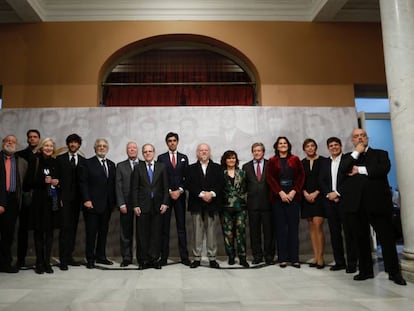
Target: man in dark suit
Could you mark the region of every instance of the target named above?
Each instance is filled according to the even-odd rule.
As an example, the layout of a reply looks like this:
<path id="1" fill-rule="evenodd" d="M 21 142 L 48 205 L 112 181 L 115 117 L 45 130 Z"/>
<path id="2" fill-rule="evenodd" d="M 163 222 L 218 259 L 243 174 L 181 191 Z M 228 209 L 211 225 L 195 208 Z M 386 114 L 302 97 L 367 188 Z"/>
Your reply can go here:
<path id="1" fill-rule="evenodd" d="M 320 168 L 319 179 L 325 210 L 326 216 L 328 220 L 331 242 L 335 264 L 329 269 L 332 271 L 337 271 L 346 269 L 347 273 L 356 273 L 357 258 L 356 241 L 353 241 L 350 230 L 350 226 L 347 222 L 344 213 L 343 199 L 337 189 L 343 178 L 341 173 L 338 169 L 340 165 L 342 157 L 342 143 L 340 139 L 336 137 L 331 137 L 327 139 L 327 147 L 331 156 L 322 160 Z M 347 262 L 345 257 L 342 231 L 344 232 Z"/>
<path id="2" fill-rule="evenodd" d="M 380 244 L 381 244 L 385 270 L 389 275 L 389 279 L 399 285 L 406 285 L 406 281 L 402 278 L 392 227 L 392 198 L 387 177 L 391 164 L 386 151 L 377 149 L 373 149 L 368 146 L 368 137 L 364 129 L 355 129 L 352 134 L 352 142 L 355 148 L 353 152 L 345 155 L 339 169 L 344 176 L 344 180 L 339 187 L 339 192 L 343 196 L 346 215 L 350 219 L 351 229 L 356 238 L 358 250 L 359 268 L 359 274 L 354 276 L 354 280 L 359 281 L 374 278 L 369 231 L 369 224 L 371 224 L 376 233 Z"/>
<path id="3" fill-rule="evenodd" d="M 116 199 L 120 212 L 120 245 L 122 260 L 120 267 L 128 267 L 132 262 L 133 257 L 132 253 L 133 245 L 134 218 L 135 219 L 133 208 L 131 204 L 130 189 L 130 182 L 132 173 L 134 168 L 138 163 L 138 145 L 134 142 L 129 142 L 126 147 L 127 159 L 117 164 L 116 173 Z"/>
<path id="4" fill-rule="evenodd" d="M 157 160 L 165 164 L 167 171 L 169 186 L 169 194 L 170 198 L 169 203 L 169 207 L 163 217 L 162 251 L 161 254 L 161 264 L 166 266 L 169 254 L 170 226 L 172 210 L 174 210 L 176 222 L 179 252 L 182 264 L 189 266 L 190 262 L 188 258 L 186 224 L 186 210 L 185 206 L 186 202 L 186 197 L 184 189 L 185 173 L 188 166 L 188 156 L 177 151 L 177 149 L 179 138 L 178 134 L 170 132 L 166 136 L 165 140 L 168 147 L 169 151 L 158 156 Z"/>
<path id="5" fill-rule="evenodd" d="M 250 242 L 252 250 L 253 259 L 252 264 L 261 264 L 264 256 L 266 264 L 274 264 L 275 248 L 274 229 L 272 223 L 272 215 L 271 206 L 269 198 L 269 189 L 265 179 L 265 167 L 268 159 L 264 159 L 265 147 L 262 143 L 254 143 L 251 148 L 253 159 L 242 166 L 246 173 L 247 193 L 247 205 L 249 220 Z M 262 241 L 262 234 L 263 236 L 263 244 Z"/>
<path id="6" fill-rule="evenodd" d="M 197 155 L 198 161 L 192 164 L 188 167 L 185 179 L 185 187 L 189 192 L 188 208 L 191 213 L 193 221 L 194 243 L 193 251 L 194 259 L 189 268 L 196 268 L 200 266 L 203 246 L 203 239 L 206 234 L 207 255 L 209 260 L 209 266 L 212 268 L 220 268 L 216 260 L 217 246 L 216 228 L 219 221 L 219 212 L 224 184 L 224 172 L 222 167 L 210 159 L 211 152 L 208 144 L 203 143 L 198 145 L 197 150 Z"/>
<path id="7" fill-rule="evenodd" d="M 134 208 L 134 212 L 137 217 L 136 225 L 137 259 L 140 270 L 151 267 L 157 269 L 161 269 L 160 254 L 161 256 L 162 228 L 162 216 L 167 211 L 169 198 L 168 189 L 168 181 L 167 172 L 164 163 L 154 161 L 155 155 L 155 149 L 153 145 L 149 144 L 145 144 L 142 148 L 144 161 L 141 161 L 135 168 L 131 177 L 131 204 Z"/>
<path id="8" fill-rule="evenodd" d="M 13 135 L 7 135 L 2 142 L 2 151 L 0 151 L 0 272 L 13 273 L 17 273 L 20 268 L 12 266 L 12 258 L 11 249 L 14 237 L 14 231 L 22 200 L 22 187 L 23 181 L 28 165 L 26 160 L 16 155 L 17 145 L 17 138 Z"/>
<path id="9" fill-rule="evenodd" d="M 80 183 L 80 187 L 83 200 L 84 214 L 86 229 L 86 250 L 87 268 L 91 269 L 95 267 L 95 262 L 100 264 L 111 265 L 114 263 L 106 258 L 106 243 L 111 213 L 116 204 L 115 199 L 115 173 L 116 175 L 115 163 L 106 158 L 109 147 L 108 142 L 104 139 L 100 138 L 95 141 L 94 147 L 96 155 L 86 160 L 85 165 L 81 167 Z"/>
<path id="10" fill-rule="evenodd" d="M 73 254 L 75 247 L 76 239 L 76 235 L 81 207 L 81 198 L 79 182 L 79 167 L 85 164 L 85 158 L 79 154 L 79 150 L 82 143 L 81 137 L 77 134 L 70 134 L 66 139 L 66 144 L 69 151 L 57 157 L 57 177 L 59 180 L 59 190 L 61 202 L 61 224 L 59 238 L 59 246 L 60 270 L 68 270 L 68 265 L 78 266 L 81 264 L 73 259 Z"/>
<path id="11" fill-rule="evenodd" d="M 25 260 L 27 254 L 28 244 L 28 237 L 29 211 L 31 203 L 31 194 L 29 190 L 23 189 L 23 197 L 21 206 L 19 214 L 18 237 L 17 250 L 17 261 L 16 266 L 19 268 L 27 266 Z M 35 149 L 39 143 L 41 137 L 40 132 L 36 129 L 29 129 L 26 134 L 28 146 L 24 149 L 17 152 L 16 155 L 24 159 L 29 163 L 29 161 L 34 155 Z"/>

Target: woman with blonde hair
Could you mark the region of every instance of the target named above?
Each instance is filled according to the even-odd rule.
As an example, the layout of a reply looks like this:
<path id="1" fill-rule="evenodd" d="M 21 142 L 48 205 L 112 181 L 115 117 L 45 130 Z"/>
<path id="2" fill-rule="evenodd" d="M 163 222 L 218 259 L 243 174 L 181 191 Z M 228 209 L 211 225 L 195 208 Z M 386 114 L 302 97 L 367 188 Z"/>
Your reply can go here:
<path id="1" fill-rule="evenodd" d="M 55 151 L 55 142 L 50 138 L 45 138 L 39 144 L 36 149 L 37 153 L 30 159 L 27 173 L 25 181 L 27 187 L 32 193 L 32 203 L 30 213 L 30 222 L 29 226 L 34 230 L 34 236 L 36 259 L 35 273 L 39 274 L 48 273 L 53 273 L 50 261 L 53 237 L 53 230 L 58 227 L 58 210 L 59 210 L 57 194 L 57 187 L 60 181 L 55 178 L 56 170 L 56 160 L 53 156 Z"/>

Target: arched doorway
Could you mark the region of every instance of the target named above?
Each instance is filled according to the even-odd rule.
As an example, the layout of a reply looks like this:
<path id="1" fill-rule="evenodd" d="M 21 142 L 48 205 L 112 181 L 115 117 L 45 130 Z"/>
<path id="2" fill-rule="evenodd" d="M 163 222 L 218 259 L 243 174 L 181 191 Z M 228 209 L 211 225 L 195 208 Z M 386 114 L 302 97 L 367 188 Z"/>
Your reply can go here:
<path id="1" fill-rule="evenodd" d="M 102 82 L 101 106 L 251 106 L 257 104 L 256 85 L 256 78 L 251 65 L 245 56 L 233 48 L 219 41 L 207 37 L 190 35 L 165 35 L 151 38 L 134 43 L 118 51 L 108 60 Z"/>

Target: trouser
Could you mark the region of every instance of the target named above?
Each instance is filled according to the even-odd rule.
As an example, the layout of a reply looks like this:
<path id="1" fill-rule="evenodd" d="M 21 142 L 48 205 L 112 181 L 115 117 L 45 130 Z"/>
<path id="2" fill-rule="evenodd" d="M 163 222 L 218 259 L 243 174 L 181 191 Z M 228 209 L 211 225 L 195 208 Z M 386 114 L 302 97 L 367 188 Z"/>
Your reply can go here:
<path id="1" fill-rule="evenodd" d="M 242 210 L 223 210 L 223 223 L 224 245 L 226 253 L 229 257 L 234 258 L 236 255 L 236 250 L 239 257 L 246 257 L 246 223 L 247 215 L 246 211 Z"/>
<path id="2" fill-rule="evenodd" d="M 11 266 L 12 260 L 11 248 L 13 243 L 15 227 L 18 215 L 18 206 L 17 197 L 15 192 L 7 194 L 7 206 L 4 213 L 0 214 L 0 266 Z"/>
<path id="3" fill-rule="evenodd" d="M 218 227 L 219 219 L 219 215 L 216 213 L 209 215 L 209 213 L 205 211 L 206 212 L 191 213 L 193 221 L 194 243 L 193 252 L 194 260 L 201 260 L 202 254 L 204 234 L 206 236 L 207 256 L 210 261 L 216 259 L 217 248 L 217 244 L 216 229 Z"/>
<path id="4" fill-rule="evenodd" d="M 275 255 L 275 240 L 272 212 L 269 208 L 269 210 L 249 210 L 248 213 L 249 221 L 250 241 L 252 252 L 253 257 L 256 259 L 262 259 L 263 255 L 267 261 L 273 260 Z"/>

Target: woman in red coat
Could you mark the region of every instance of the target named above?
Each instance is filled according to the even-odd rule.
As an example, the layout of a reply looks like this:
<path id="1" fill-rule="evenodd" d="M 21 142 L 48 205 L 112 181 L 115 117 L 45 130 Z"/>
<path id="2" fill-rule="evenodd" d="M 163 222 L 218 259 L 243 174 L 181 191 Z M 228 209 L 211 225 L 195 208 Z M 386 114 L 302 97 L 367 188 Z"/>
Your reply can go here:
<path id="1" fill-rule="evenodd" d="M 291 153 L 292 145 L 286 137 L 278 137 L 274 145 L 275 152 L 275 156 L 269 159 L 266 169 L 266 180 L 270 188 L 272 206 L 276 220 L 277 244 L 279 266 L 283 268 L 287 267 L 287 262 L 291 262 L 292 266 L 296 268 L 300 268 L 299 255 L 299 230 L 300 210 L 301 192 L 304 184 L 305 174 L 303 166 L 299 158 Z"/>

